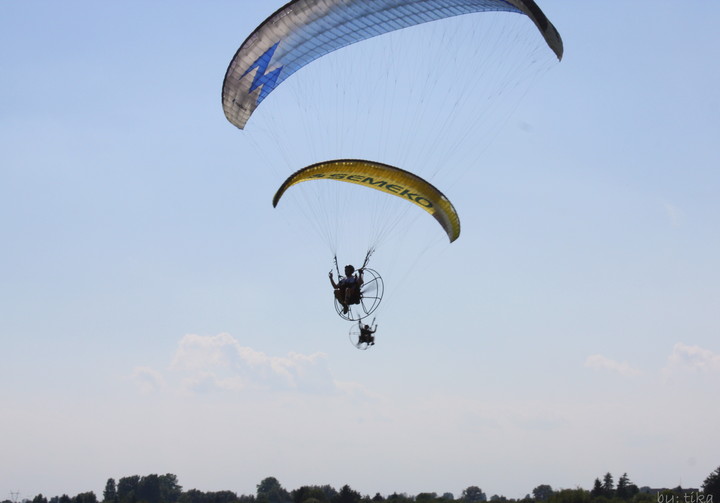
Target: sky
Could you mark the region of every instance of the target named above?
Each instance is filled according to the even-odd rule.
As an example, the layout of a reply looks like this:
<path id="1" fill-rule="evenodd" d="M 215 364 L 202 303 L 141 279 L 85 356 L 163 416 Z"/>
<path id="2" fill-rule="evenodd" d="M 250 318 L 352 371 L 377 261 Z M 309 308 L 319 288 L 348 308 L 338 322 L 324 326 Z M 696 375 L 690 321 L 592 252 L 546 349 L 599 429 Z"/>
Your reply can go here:
<path id="1" fill-rule="evenodd" d="M 402 147 L 376 134 L 332 133 L 420 165 L 426 130 L 438 133 L 427 164 L 455 164 L 431 177 L 454 202 L 463 223 L 461 238 L 448 246 L 429 216 L 409 212 L 410 229 L 386 248 L 379 247 L 371 263 L 386 277 L 386 297 L 377 313 L 377 345 L 360 352 L 348 342 L 349 323 L 335 315 L 327 275 L 333 255 L 307 223 L 299 202 L 274 210 L 269 201 L 285 175 L 326 155 L 327 132 L 303 126 L 282 100 L 315 102 L 308 116 L 338 112 L 358 93 L 327 68 L 310 66 L 277 88 L 241 131 L 224 119 L 220 97 L 225 69 L 244 38 L 282 3 L 251 0 L 200 2 L 4 1 L 0 2 L 0 399 L 0 499 L 102 492 L 106 479 L 137 475 L 176 473 L 183 488 L 253 494 L 260 480 L 274 475 L 287 490 L 313 484 L 348 485 L 363 494 L 451 492 L 476 484 L 487 494 L 521 498 L 542 483 L 560 488 L 590 487 L 597 476 L 627 474 L 638 487 L 698 487 L 718 465 L 720 364 L 720 152 L 719 4 L 710 0 L 617 2 L 542 0 L 539 4 L 564 37 L 564 60 L 541 65 L 508 109 L 502 100 L 491 121 L 468 128 L 468 102 L 462 101 L 440 128 L 407 112 L 391 138 L 409 138 Z M 372 59 L 387 43 L 379 39 L 335 60 L 368 65 L 375 84 L 388 81 Z M 400 86 L 385 98 L 414 103 Z M 366 226 L 355 213 L 342 222 L 352 230 Z M 480 76 L 495 75 L 503 60 L 496 57 Z M 452 138 L 466 138 L 458 148 L 442 148 Z M 356 155 L 339 143 L 331 155 Z M 430 87 L 430 96 L 448 95 L 441 85 Z"/>

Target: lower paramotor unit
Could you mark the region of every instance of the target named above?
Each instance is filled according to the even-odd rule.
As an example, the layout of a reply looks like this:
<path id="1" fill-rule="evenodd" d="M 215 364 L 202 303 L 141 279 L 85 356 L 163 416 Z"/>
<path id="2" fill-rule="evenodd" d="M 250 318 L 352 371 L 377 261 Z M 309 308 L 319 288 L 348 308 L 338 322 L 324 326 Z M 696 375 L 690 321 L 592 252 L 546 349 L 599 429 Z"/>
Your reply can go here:
<path id="1" fill-rule="evenodd" d="M 361 350 L 365 350 L 376 343 L 374 334 L 377 329 L 374 318 L 371 324 L 364 324 L 360 321 L 356 324 L 352 325 L 349 332 L 349 338 L 352 345 Z"/>

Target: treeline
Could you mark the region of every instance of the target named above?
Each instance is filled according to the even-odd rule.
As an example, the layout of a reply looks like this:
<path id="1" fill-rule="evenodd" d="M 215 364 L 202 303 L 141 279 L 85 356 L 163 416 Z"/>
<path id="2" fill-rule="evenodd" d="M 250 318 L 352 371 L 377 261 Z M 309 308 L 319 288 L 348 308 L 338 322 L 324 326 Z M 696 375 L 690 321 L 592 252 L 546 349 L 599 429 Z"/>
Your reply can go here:
<path id="1" fill-rule="evenodd" d="M 65 495 L 47 498 L 40 494 L 31 499 L 23 499 L 21 503 L 375 503 L 379 502 L 390 503 L 480 503 L 489 501 L 503 503 L 720 503 L 720 466 L 705 479 L 701 489 L 656 489 L 636 486 L 625 473 L 615 482 L 610 472 L 595 480 L 592 490 L 579 488 L 554 490 L 550 485 L 540 485 L 522 499 L 511 499 L 498 495 L 487 496 L 478 486 L 470 486 L 463 490 L 457 500 L 452 493 L 425 492 L 413 496 L 405 493 L 395 493 L 385 496 L 377 493 L 373 496 L 363 495 L 346 485 L 338 490 L 329 485 L 306 485 L 288 492 L 275 477 L 266 477 L 256 487 L 256 493 L 252 495 L 239 495 L 231 491 L 206 492 L 195 489 L 183 491 L 174 474 L 122 477 L 117 482 L 112 477 L 107 481 L 100 501 L 94 492 L 85 492 L 72 497 Z M 0 503 L 19 503 L 16 501 L 4 500 Z"/>

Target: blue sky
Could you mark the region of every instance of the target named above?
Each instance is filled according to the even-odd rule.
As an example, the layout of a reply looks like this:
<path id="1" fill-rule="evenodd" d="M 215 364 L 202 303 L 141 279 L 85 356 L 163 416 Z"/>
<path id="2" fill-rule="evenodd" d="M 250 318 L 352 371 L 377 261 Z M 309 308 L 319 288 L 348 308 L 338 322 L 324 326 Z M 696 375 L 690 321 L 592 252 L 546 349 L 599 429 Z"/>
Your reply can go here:
<path id="1" fill-rule="evenodd" d="M 459 241 L 447 246 L 430 218 L 408 214 L 413 228 L 373 259 L 387 281 L 388 297 L 378 314 L 378 345 L 362 353 L 347 342 L 348 325 L 334 314 L 327 279 L 333 256 L 291 204 L 273 211 L 269 201 L 284 176 L 326 154 L 328 130 L 306 129 L 299 117 L 282 115 L 284 100 L 316 103 L 311 115 L 334 111 L 325 88 L 314 87 L 334 70 L 310 67 L 276 89 L 242 132 L 225 121 L 219 99 L 225 69 L 242 40 L 277 7 L 266 2 L 43 2 L 0 2 L 0 337 L 3 359 L 0 369 L 0 498 L 101 491 L 108 477 L 174 472 L 185 489 L 230 490 L 249 495 L 264 477 L 274 475 L 289 490 L 305 484 L 349 485 L 362 493 L 459 492 L 473 484 L 488 493 L 520 498 L 542 483 L 557 488 L 590 487 L 595 477 L 626 472 L 636 485 L 697 487 L 718 464 L 720 359 L 720 207 L 718 66 L 717 2 L 540 2 L 566 42 L 563 62 L 543 63 L 508 110 L 500 106 L 474 137 L 449 153 L 441 143 L 462 134 L 470 106 L 461 107 L 425 163 L 451 165 L 432 179 L 457 206 L 464 227 Z M 332 156 L 366 146 L 418 165 L 428 123 L 398 114 L 413 141 L 400 147 L 366 131 L 332 147 Z M 357 64 L 367 64 L 383 47 L 381 42 L 354 48 Z M 342 87 L 346 107 L 353 79 Z"/>

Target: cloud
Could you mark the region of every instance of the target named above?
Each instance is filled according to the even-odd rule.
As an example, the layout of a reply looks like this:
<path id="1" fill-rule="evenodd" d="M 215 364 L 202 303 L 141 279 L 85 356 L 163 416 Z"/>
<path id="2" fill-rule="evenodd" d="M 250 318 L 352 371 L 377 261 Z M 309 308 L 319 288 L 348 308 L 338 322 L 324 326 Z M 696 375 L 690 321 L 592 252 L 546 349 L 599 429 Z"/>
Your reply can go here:
<path id="1" fill-rule="evenodd" d="M 165 387 L 165 382 L 161 373 L 149 367 L 136 367 L 131 374 L 131 379 L 135 382 L 143 394 L 149 394 L 162 389 Z"/>
<path id="2" fill-rule="evenodd" d="M 632 367 L 626 362 L 618 362 L 598 354 L 589 356 L 585 361 L 585 367 L 586 367 L 598 370 L 605 370 L 618 373 L 625 376 L 633 376 L 641 374 L 639 370 Z"/>
<path id="3" fill-rule="evenodd" d="M 271 356 L 240 344 L 237 339 L 226 333 L 213 336 L 187 335 L 180 340 L 171 365 L 170 370 L 180 376 L 183 387 L 200 393 L 214 390 L 237 391 L 254 389 L 296 390 L 312 393 L 334 393 L 337 388 L 327 364 L 326 354 L 316 353 L 308 355 L 293 353 L 283 357 Z"/>
<path id="4" fill-rule="evenodd" d="M 676 343 L 671 354 L 669 357 L 667 365 L 664 369 L 666 373 L 676 370 L 687 370 L 704 373 L 720 372 L 720 354 L 715 353 L 710 350 L 697 346 L 691 346 L 680 343 Z"/>

